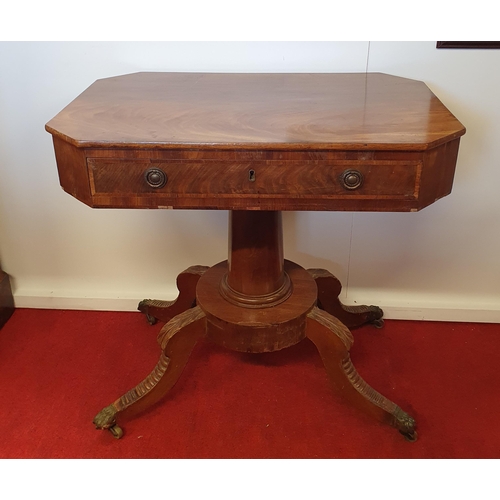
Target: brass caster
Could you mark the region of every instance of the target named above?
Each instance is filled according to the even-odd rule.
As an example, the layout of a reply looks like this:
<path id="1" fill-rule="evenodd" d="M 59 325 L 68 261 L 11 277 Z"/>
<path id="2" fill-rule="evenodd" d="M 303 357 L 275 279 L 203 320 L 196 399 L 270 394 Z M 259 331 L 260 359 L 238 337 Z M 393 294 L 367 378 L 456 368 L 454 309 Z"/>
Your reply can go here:
<path id="1" fill-rule="evenodd" d="M 115 439 L 120 439 L 123 435 L 123 431 L 119 426 L 115 425 L 114 425 L 109 428 L 110 433 L 112 434 Z"/>
<path id="2" fill-rule="evenodd" d="M 373 321 L 372 323 L 375 327 L 379 329 L 383 327 L 384 325 L 384 320 L 380 318 Z"/>
<path id="3" fill-rule="evenodd" d="M 408 442 L 414 442 L 418 439 L 418 435 L 416 431 L 409 432 L 407 433 L 400 431 L 400 432 Z"/>
<path id="4" fill-rule="evenodd" d="M 156 324 L 158 319 L 148 314 L 146 314 L 146 319 L 148 323 L 152 326 Z"/>

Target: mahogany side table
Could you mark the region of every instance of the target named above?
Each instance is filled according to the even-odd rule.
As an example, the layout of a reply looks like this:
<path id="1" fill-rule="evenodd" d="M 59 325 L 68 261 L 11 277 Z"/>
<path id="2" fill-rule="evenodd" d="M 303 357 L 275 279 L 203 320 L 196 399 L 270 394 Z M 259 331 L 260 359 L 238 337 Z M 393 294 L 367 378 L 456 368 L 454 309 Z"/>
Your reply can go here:
<path id="1" fill-rule="evenodd" d="M 158 335 L 161 352 L 158 362 L 148 377 L 99 413 L 93 421 L 98 429 L 109 429 L 116 438 L 123 436 L 118 422 L 156 404 L 176 382 L 197 340 L 205 337 L 231 350 L 256 353 L 274 351 L 296 344 L 307 337 L 316 345 L 332 384 L 347 400 L 383 423 L 392 425 L 409 440 L 416 439 L 415 420 L 398 406 L 374 390 L 358 374 L 348 355 L 353 339 L 350 329 L 369 322 L 381 324 L 383 313 L 378 306 L 347 307 L 339 302 L 340 282 L 325 269 L 306 269 L 284 259 L 281 210 L 379 211 L 418 211 L 451 192 L 459 145 L 465 129 L 423 82 L 382 74 L 245 74 L 139 73 L 97 80 L 45 126 L 52 133 L 61 187 L 83 203 L 96 208 L 219 209 L 229 210 L 229 259 L 210 268 L 194 265 L 178 276 L 179 297 L 174 301 L 144 300 L 138 306 L 151 323 L 165 322 Z"/>

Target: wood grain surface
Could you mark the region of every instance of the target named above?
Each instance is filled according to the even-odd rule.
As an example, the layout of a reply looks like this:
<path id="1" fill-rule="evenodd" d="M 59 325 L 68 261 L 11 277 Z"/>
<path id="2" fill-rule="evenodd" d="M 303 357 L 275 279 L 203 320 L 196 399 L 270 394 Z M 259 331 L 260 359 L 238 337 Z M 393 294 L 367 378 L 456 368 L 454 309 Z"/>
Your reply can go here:
<path id="1" fill-rule="evenodd" d="M 45 126 L 48 132 L 80 147 L 139 148 L 143 147 L 168 148 L 189 148 L 194 146 L 207 148 L 306 149 L 408 149 L 424 150 L 465 134 L 465 129 L 423 82 L 377 73 L 299 74 L 139 73 L 97 80 Z"/>
<path id="2" fill-rule="evenodd" d="M 53 138 L 61 187 L 71 195 L 94 208 L 144 208 L 253 210 L 418 211 L 451 192 L 460 141 L 465 129 L 423 82 L 377 73 L 361 74 L 209 74 L 187 73 L 138 73 L 96 81 L 45 126 Z M 363 180 L 352 190 L 343 181 L 345 173 L 352 170 Z M 153 169 L 165 179 L 161 186 L 148 184 L 148 174 Z"/>
<path id="3" fill-rule="evenodd" d="M 292 283 L 292 294 L 287 300 L 273 307 L 263 308 L 247 308 L 230 303 L 219 294 L 221 280 L 227 272 L 227 260 L 212 267 L 201 276 L 196 290 L 197 298 L 197 303 L 207 316 L 207 336 L 213 341 L 229 349 L 244 352 L 270 352 L 294 345 L 305 337 L 306 316 L 316 303 L 317 295 L 317 288 L 314 280 L 307 271 L 295 263 L 285 260 L 284 269 Z"/>

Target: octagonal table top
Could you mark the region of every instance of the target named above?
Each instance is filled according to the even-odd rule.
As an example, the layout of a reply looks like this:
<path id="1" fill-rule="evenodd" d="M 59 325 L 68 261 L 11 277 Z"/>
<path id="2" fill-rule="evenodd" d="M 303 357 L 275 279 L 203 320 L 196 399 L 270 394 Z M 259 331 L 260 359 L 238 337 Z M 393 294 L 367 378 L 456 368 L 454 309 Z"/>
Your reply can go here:
<path id="1" fill-rule="evenodd" d="M 197 147 L 220 149 L 269 149 L 282 150 L 313 149 L 336 150 L 426 150 L 459 137 L 465 133 L 464 127 L 423 82 L 379 73 L 330 73 L 310 74 L 298 73 L 276 74 L 166 73 L 143 72 L 97 80 L 46 125 L 47 132 L 79 148 L 138 148 L 179 149 Z"/>

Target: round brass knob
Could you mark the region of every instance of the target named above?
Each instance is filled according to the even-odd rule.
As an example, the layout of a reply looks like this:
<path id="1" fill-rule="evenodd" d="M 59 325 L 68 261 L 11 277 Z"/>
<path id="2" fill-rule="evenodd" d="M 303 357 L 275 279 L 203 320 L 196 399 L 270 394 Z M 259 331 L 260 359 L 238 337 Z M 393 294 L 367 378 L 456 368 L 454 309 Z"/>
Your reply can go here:
<path id="1" fill-rule="evenodd" d="M 155 188 L 160 188 L 164 186 L 167 182 L 167 176 L 161 169 L 155 168 L 151 168 L 146 171 L 144 176 L 147 183 L 150 187 Z"/>
<path id="2" fill-rule="evenodd" d="M 363 176 L 360 171 L 354 170 L 347 170 L 342 173 L 341 177 L 341 181 L 344 188 L 351 190 L 357 189 L 362 185 L 363 181 Z"/>

